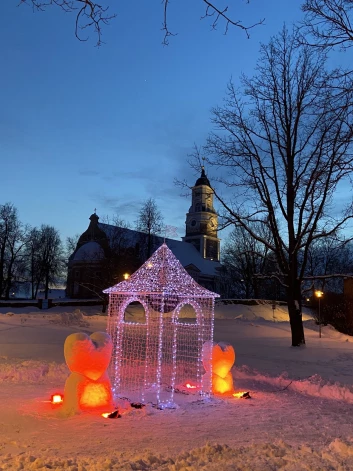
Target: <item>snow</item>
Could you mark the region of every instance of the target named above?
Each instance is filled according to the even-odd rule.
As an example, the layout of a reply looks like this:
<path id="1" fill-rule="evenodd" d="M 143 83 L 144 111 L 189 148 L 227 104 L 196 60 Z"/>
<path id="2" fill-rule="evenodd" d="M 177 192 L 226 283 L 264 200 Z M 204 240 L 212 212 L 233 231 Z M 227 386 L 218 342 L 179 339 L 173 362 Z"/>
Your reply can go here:
<path id="1" fill-rule="evenodd" d="M 216 261 L 205 259 L 200 255 L 200 253 L 193 244 L 179 240 L 157 236 L 153 236 L 153 242 L 158 248 L 164 241 L 179 261 L 180 261 L 184 268 L 190 265 L 194 265 L 196 269 L 200 270 L 201 274 L 213 276 L 217 275 L 217 271 L 220 267 L 220 263 Z M 98 225 L 106 234 L 111 243 L 119 239 L 122 244 L 126 244 L 132 247 L 141 242 L 141 236 L 146 236 L 146 234 L 141 232 L 126 228 L 113 226 L 108 224 L 100 223 Z"/>
<path id="2" fill-rule="evenodd" d="M 77 261 L 81 261 L 89 263 L 95 261 L 103 259 L 105 255 L 101 245 L 94 241 L 90 241 L 82 245 L 75 253 L 74 251 L 73 260 Z"/>
<path id="3" fill-rule="evenodd" d="M 194 470 L 286 470 L 353 470 L 353 338 L 336 332 L 331 326 L 323 326 L 320 340 L 317 327 L 308 314 L 303 317 L 307 346 L 290 348 L 290 328 L 285 307 L 279 307 L 273 312 L 270 305 L 220 305 L 216 305 L 215 341 L 232 344 L 236 353 L 236 361 L 232 371 L 236 391 L 250 391 L 251 399 L 217 398 L 202 402 L 192 395 L 180 394 L 179 408 L 170 410 L 159 410 L 149 404 L 141 409 L 132 408 L 128 401 L 119 401 L 120 419 L 106 419 L 89 411 L 66 419 L 59 416 L 59 406 L 52 406 L 49 401 L 51 394 L 63 391 L 69 372 L 64 360 L 64 343 L 67 336 L 79 332 L 90 333 L 105 330 L 107 317 L 100 315 L 100 307 L 82 307 L 80 312 L 76 308 L 60 307 L 42 311 L 32 307 L 0 309 L 0 470 L 28 470 L 45 469 L 74 471 L 133 470 L 189 471 Z"/>

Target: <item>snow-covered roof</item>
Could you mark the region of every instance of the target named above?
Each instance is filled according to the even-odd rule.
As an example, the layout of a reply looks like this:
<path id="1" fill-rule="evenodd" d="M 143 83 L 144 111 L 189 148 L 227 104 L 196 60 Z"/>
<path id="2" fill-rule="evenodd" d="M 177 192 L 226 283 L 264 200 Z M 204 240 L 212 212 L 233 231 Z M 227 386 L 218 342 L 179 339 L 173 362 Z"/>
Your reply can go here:
<path id="1" fill-rule="evenodd" d="M 94 241 L 89 241 L 80 247 L 75 253 L 73 257 L 73 260 L 78 261 L 88 261 L 86 262 L 102 260 L 104 257 L 104 252 L 101 246 L 101 245 Z"/>
<path id="2" fill-rule="evenodd" d="M 220 268 L 220 262 L 214 261 L 208 259 L 204 259 L 199 252 L 195 246 L 188 242 L 174 240 L 172 239 L 166 239 L 166 243 L 173 253 L 178 259 L 184 267 L 192 264 L 200 270 L 201 274 L 204 274 L 213 276 L 217 276 L 217 268 Z"/>
<path id="3" fill-rule="evenodd" d="M 219 297 L 219 295 L 204 288 L 197 283 L 186 271 L 168 246 L 164 243 L 161 247 L 157 249 L 151 257 L 127 280 L 123 281 L 112 287 L 105 290 L 104 293 L 144 293 L 157 294 L 211 298 Z"/>
<path id="4" fill-rule="evenodd" d="M 181 263 L 185 267 L 193 265 L 199 269 L 202 274 L 210 276 L 217 276 L 217 269 L 221 267 L 220 262 L 204 259 L 195 246 L 188 242 L 168 238 L 164 239 L 158 236 L 153 236 L 153 245 L 159 247 L 164 241 L 176 257 Z M 124 246 L 133 246 L 138 243 L 141 243 L 141 236 L 147 236 L 144 233 L 126 228 L 117 227 L 112 225 L 99 223 L 98 225 L 106 234 L 111 244 L 118 240 Z"/>

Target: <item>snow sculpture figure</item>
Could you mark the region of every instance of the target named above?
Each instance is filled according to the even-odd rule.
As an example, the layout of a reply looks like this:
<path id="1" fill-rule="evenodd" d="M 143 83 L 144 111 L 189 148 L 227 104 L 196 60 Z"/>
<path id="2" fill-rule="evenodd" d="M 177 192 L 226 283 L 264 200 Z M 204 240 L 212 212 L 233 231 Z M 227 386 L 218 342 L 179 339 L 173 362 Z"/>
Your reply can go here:
<path id="1" fill-rule="evenodd" d="M 99 408 L 109 409 L 112 405 L 112 396 L 110 380 L 106 371 L 110 362 L 112 350 L 112 342 L 110 337 L 107 333 L 101 332 L 95 332 L 89 336 L 84 333 L 73 333 L 66 338 L 64 346 L 64 354 L 66 362 L 71 372 L 65 384 L 62 414 L 68 416 L 75 414 L 83 410 L 91 410 Z"/>
<path id="2" fill-rule="evenodd" d="M 203 365 L 206 371 L 205 378 L 208 378 L 212 377 L 212 392 L 215 394 L 232 394 L 234 391 L 232 374 L 230 370 L 234 364 L 236 356 L 233 346 L 224 342 L 216 343 L 210 342 L 206 342 L 203 347 Z"/>
<path id="3" fill-rule="evenodd" d="M 113 341 L 113 353 L 111 374 L 113 385 L 113 392 L 116 397 L 127 397 L 132 401 L 156 403 L 160 408 L 176 406 L 175 391 L 188 388 L 191 382 L 193 389 L 187 391 L 204 396 L 211 395 L 211 378 L 203 379 L 202 354 L 202 347 L 205 342 L 213 339 L 214 309 L 214 301 L 219 295 L 200 286 L 187 272 L 165 243 L 129 278 L 104 291 L 109 294 L 108 329 Z M 133 315 L 138 306 L 144 315 Z M 184 316 L 185 311 L 192 314 L 192 319 Z"/>

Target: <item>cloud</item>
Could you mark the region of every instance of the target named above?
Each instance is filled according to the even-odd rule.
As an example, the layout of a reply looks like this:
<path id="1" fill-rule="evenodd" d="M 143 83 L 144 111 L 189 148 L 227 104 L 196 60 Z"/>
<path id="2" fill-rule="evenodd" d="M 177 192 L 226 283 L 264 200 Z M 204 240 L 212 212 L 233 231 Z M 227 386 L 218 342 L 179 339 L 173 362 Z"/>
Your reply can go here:
<path id="1" fill-rule="evenodd" d="M 91 170 L 88 169 L 84 170 L 79 170 L 79 172 L 78 172 L 80 176 L 96 176 L 100 175 L 100 171 L 96 170 Z"/>
<path id="2" fill-rule="evenodd" d="M 129 195 L 110 196 L 98 192 L 89 194 L 89 198 L 94 202 L 98 209 L 97 212 L 99 216 L 111 215 L 116 214 L 120 218 L 126 220 L 126 222 L 132 223 L 136 220 L 138 216 L 138 212 L 142 204 L 142 200 L 132 197 Z"/>

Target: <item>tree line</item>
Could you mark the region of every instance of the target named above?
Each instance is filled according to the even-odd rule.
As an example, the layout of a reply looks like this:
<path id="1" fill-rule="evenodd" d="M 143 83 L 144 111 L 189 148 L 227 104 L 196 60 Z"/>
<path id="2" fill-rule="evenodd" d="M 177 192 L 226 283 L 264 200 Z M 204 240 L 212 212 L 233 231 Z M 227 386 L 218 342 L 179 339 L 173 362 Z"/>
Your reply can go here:
<path id="1" fill-rule="evenodd" d="M 19 218 L 17 208 L 11 203 L 0 204 L 0 298 L 9 299 L 13 291 L 23 286 L 30 286 L 30 297 L 35 300 L 39 290 L 43 288 L 47 299 L 50 285 L 55 284 L 62 278 L 66 266 L 64 251 L 58 230 L 51 226 L 43 224 L 39 227 L 33 227 L 23 224 Z"/>
<path id="2" fill-rule="evenodd" d="M 75 250 L 79 235 L 68 237 L 64 246 L 57 228 L 44 224 L 39 227 L 33 227 L 20 221 L 17 208 L 11 203 L 0 204 L 0 299 L 9 299 L 13 293 L 19 290 L 24 291 L 29 288 L 28 296 L 36 300 L 39 290 L 44 290 L 44 298 L 48 297 L 50 287 L 63 284 L 66 279 L 67 266 L 69 257 Z M 104 218 L 105 222 L 110 224 L 115 230 L 112 236 L 106 256 L 106 266 L 104 266 L 104 287 L 108 287 L 110 283 L 117 282 L 116 273 L 118 268 L 125 269 L 132 266 L 137 269 L 141 260 L 148 258 L 154 249 L 153 236 L 162 232 L 163 228 L 163 217 L 154 200 L 150 198 L 142 204 L 135 225 L 136 229 L 142 232 L 138 257 L 133 257 L 126 249 L 128 242 L 123 239 L 123 229 L 130 226 L 115 215 L 110 222 L 108 217 Z"/>
<path id="3" fill-rule="evenodd" d="M 234 228 L 226 240 L 222 248 L 222 265 L 220 275 L 220 291 L 225 298 L 249 299 L 263 299 L 275 301 L 286 301 L 286 291 L 280 276 L 275 254 L 253 237 L 243 228 L 239 226 Z M 310 298 L 311 304 L 315 304 L 313 296 L 316 289 L 325 292 L 325 303 L 329 292 L 336 300 L 341 298 L 343 291 L 343 278 L 353 275 L 353 242 L 345 239 L 340 240 L 335 237 L 327 237 L 311 245 L 308 254 L 301 291 L 304 298 Z M 262 232 L 264 227 L 252 228 L 257 233 Z M 262 236 L 270 238 L 272 234 L 266 233 Z M 299 258 L 299 266 L 301 266 L 303 254 Z"/>

